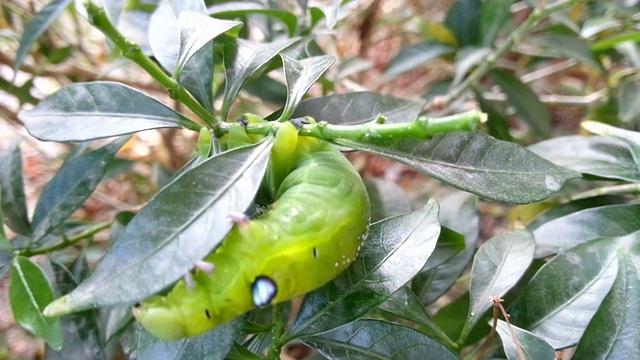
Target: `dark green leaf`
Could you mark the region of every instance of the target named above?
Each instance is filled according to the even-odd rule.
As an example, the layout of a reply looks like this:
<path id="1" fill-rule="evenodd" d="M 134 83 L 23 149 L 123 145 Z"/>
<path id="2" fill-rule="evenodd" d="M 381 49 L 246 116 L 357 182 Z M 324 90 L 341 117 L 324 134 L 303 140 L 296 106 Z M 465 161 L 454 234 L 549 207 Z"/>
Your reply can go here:
<path id="1" fill-rule="evenodd" d="M 587 44 L 578 35 L 570 34 L 549 34 L 532 38 L 531 41 L 541 47 L 543 55 L 556 56 L 571 59 L 589 66 L 597 70 L 604 70 L 602 65 Z"/>
<path id="2" fill-rule="evenodd" d="M 11 268 L 12 262 L 15 255 L 14 253 L 7 251 L 3 249 L 0 249 L 0 280 L 4 279 L 4 278 L 7 274 Z"/>
<path id="3" fill-rule="evenodd" d="M 135 358 L 141 360 L 152 360 L 165 359 L 180 360 L 203 359 L 209 360 L 224 359 L 233 346 L 237 337 L 241 334 L 242 320 L 235 320 L 219 326 L 213 330 L 194 338 L 190 338 L 169 342 L 157 338 L 142 329 L 139 330 L 138 340 Z"/>
<path id="4" fill-rule="evenodd" d="M 635 359 L 640 358 L 640 337 L 636 336 L 640 331 L 640 301 L 638 295 L 640 291 L 640 273 L 625 250 L 620 250 L 618 257 L 618 273 L 611 289 L 589 323 L 577 346 L 576 351 L 572 359 L 578 360 L 585 359 Z"/>
<path id="5" fill-rule="evenodd" d="M 531 88 L 506 71 L 494 69 L 489 74 L 491 78 L 502 90 L 506 95 L 509 103 L 514 107 L 516 111 L 531 128 L 540 135 L 547 138 L 551 133 L 551 119 L 548 110 Z"/>
<path id="6" fill-rule="evenodd" d="M 460 46 L 475 45 L 479 45 L 482 40 L 481 35 L 482 0 L 456 0 L 451 7 L 448 12 L 444 23 L 447 27 L 456 37 Z"/>
<path id="7" fill-rule="evenodd" d="M 423 327 L 422 331 L 428 335 L 434 335 L 440 338 L 440 340 L 448 344 L 453 345 L 454 343 L 439 327 L 431 317 L 421 302 L 413 292 L 409 288 L 405 286 L 395 293 L 385 302 L 381 305 L 379 309 L 411 322 L 418 324 Z"/>
<path id="8" fill-rule="evenodd" d="M 120 235 L 110 251 L 102 260 L 90 278 L 85 281 L 72 293 L 55 301 L 46 309 L 49 315 L 59 315 L 92 307 L 132 302 L 148 297 L 174 282 L 217 245 L 231 229 L 232 225 L 226 217 L 230 211 L 241 212 L 248 208 L 259 186 L 265 170 L 272 143 L 270 139 L 259 144 L 232 150 L 210 158 L 179 177 L 161 191 L 137 214 Z"/>
<path id="9" fill-rule="evenodd" d="M 618 268 L 616 259 L 619 248 L 638 248 L 638 232 L 625 237 L 615 238 L 605 238 L 585 243 L 559 254 L 541 268 L 527 285 L 523 289 L 508 309 L 513 324 L 530 331 L 542 338 L 556 349 L 571 346 L 577 343 L 590 320 L 614 282 Z"/>
<path id="10" fill-rule="evenodd" d="M 487 120 L 486 125 L 488 134 L 500 140 L 512 141 L 512 137 L 509 131 L 510 129 L 509 120 L 504 111 L 493 103 L 486 100 L 478 89 L 474 89 L 476 100 L 480 106 L 481 111 L 487 114 Z"/>
<path id="11" fill-rule="evenodd" d="M 44 141 L 82 141 L 115 136 L 146 130 L 161 128 L 176 128 L 185 127 L 198 130 L 199 126 L 156 100 L 134 89 L 119 83 L 96 81 L 96 82 L 75 84 L 59 90 L 42 101 L 33 109 L 19 112 L 18 116 L 32 136 Z"/>
<path id="12" fill-rule="evenodd" d="M 290 119 L 293 113 L 307 91 L 335 61 L 334 57 L 326 55 L 312 57 L 301 60 L 296 60 L 285 55 L 281 54 L 286 82 L 288 91 L 287 101 L 280 117 L 277 121 L 285 121 Z"/>
<path id="13" fill-rule="evenodd" d="M 242 1 L 230 1 L 208 7 L 209 14 L 219 18 L 238 18 L 253 14 L 262 15 L 279 20 L 286 26 L 290 37 L 293 37 L 297 29 L 298 19 L 294 13 L 290 12 L 264 8 L 261 4 Z"/>
<path id="14" fill-rule="evenodd" d="M 94 311 L 91 310 L 63 317 L 60 320 L 64 338 L 64 347 L 58 351 L 47 347 L 46 356 L 46 360 L 88 359 L 106 359 L 106 357 Z M 57 296 L 67 294 L 78 285 L 72 274 L 60 264 L 53 262 L 52 265 L 56 281 Z"/>
<path id="15" fill-rule="evenodd" d="M 263 360 L 264 358 L 252 352 L 245 347 L 241 345 L 236 343 L 233 346 L 230 352 L 226 356 L 226 360 Z"/>
<path id="16" fill-rule="evenodd" d="M 462 192 L 456 192 L 444 198 L 441 202 L 440 221 L 442 225 L 465 236 L 465 249 L 446 262 L 435 268 L 420 274 L 414 280 L 412 286 L 421 301 L 425 304 L 430 304 L 439 298 L 454 284 L 470 263 L 475 252 L 479 229 L 476 201 L 476 197 Z"/>
<path id="17" fill-rule="evenodd" d="M 424 272 L 439 266 L 446 262 L 465 249 L 465 236 L 457 232 L 445 227 L 441 227 L 441 230 L 435 250 L 421 271 Z"/>
<path id="18" fill-rule="evenodd" d="M 560 189 L 567 180 L 578 177 L 577 173 L 554 165 L 517 144 L 498 140 L 480 132 L 453 132 L 437 136 L 427 141 L 419 139 L 370 139 L 367 143 L 341 139 L 335 139 L 336 144 L 381 155 L 405 164 L 424 174 L 438 179 L 450 185 L 492 200 L 514 203 L 527 203 L 544 199 Z"/>
<path id="19" fill-rule="evenodd" d="M 33 44 L 62 13 L 73 0 L 53 0 L 43 7 L 25 27 L 18 49 L 16 52 L 16 57 L 13 66 L 13 70 L 17 75 L 17 72 L 22 66 Z"/>
<path id="20" fill-rule="evenodd" d="M 292 117 L 299 117 L 310 116 L 319 122 L 325 121 L 331 124 L 338 124 L 343 125 L 358 124 L 373 121 L 380 115 L 385 117 L 387 123 L 398 123 L 416 120 L 426 102 L 420 101 L 401 99 L 370 92 L 355 92 L 346 94 L 339 94 L 305 100 L 300 103 Z M 280 114 L 276 113 L 269 116 L 271 118 Z"/>
<path id="21" fill-rule="evenodd" d="M 498 336 L 500 336 L 507 359 L 512 360 L 540 360 L 544 359 L 551 360 L 556 359 L 555 351 L 549 344 L 539 337 L 532 333 L 512 325 L 508 325 L 504 320 L 498 320 L 497 327 Z M 524 359 L 519 356 L 518 348 L 521 348 Z"/>
<path id="22" fill-rule="evenodd" d="M 533 231 L 551 221 L 578 211 L 587 209 L 609 205 L 618 205 L 627 203 L 628 199 L 623 196 L 604 195 L 602 196 L 593 197 L 572 201 L 552 207 L 542 212 L 533 219 L 527 226 L 528 230 Z"/>
<path id="23" fill-rule="evenodd" d="M 525 230 L 518 230 L 513 232 L 500 235 L 490 239 L 480 247 L 474 258 L 471 274 L 470 287 L 470 305 L 469 312 L 463 335 L 464 337 L 482 317 L 485 312 L 492 307 L 493 303 L 490 298 L 500 298 L 516 284 L 525 272 L 533 260 L 535 245 L 531 233 Z"/>
<path id="24" fill-rule="evenodd" d="M 325 333 L 304 339 L 305 343 L 330 359 L 423 359 L 427 353 L 429 358 L 441 360 L 460 359 L 454 353 L 445 346 L 433 339 L 413 329 L 397 324 L 376 320 L 360 320 Z"/>
<path id="25" fill-rule="evenodd" d="M 640 181 L 640 173 L 633 156 L 626 143 L 622 140 L 600 136 L 566 136 L 553 138 L 530 146 L 530 150 L 556 164 L 584 174 L 588 174 L 610 179 L 617 179 L 637 182 Z"/>
<path id="26" fill-rule="evenodd" d="M 640 81 L 633 81 L 626 81 L 621 84 L 619 89 L 620 93 L 618 98 L 619 110 L 618 116 L 622 122 L 632 123 L 636 123 L 640 122 L 640 101 L 637 100 L 640 99 Z"/>
<path id="27" fill-rule="evenodd" d="M 464 78 L 467 73 L 474 67 L 482 63 L 488 57 L 492 50 L 492 48 L 467 46 L 457 50 L 454 63 L 455 69 L 455 76 L 451 86 L 457 86 Z"/>
<path id="28" fill-rule="evenodd" d="M 476 343 L 487 335 L 491 331 L 491 327 L 484 321 L 479 322 L 469 333 L 464 339 L 460 337 L 466 320 L 468 311 L 470 304 L 469 292 L 464 292 L 461 296 L 456 292 L 451 295 L 460 297 L 454 300 L 448 297 L 446 305 L 440 308 L 437 313 L 433 317 L 439 327 L 451 338 L 458 338 L 457 343 L 461 346 L 470 345 Z"/>
<path id="29" fill-rule="evenodd" d="M 539 226 L 532 231 L 536 242 L 536 251 L 535 256 L 538 258 L 547 256 L 575 246 L 582 243 L 602 237 L 621 236 L 640 230 L 640 205 L 636 204 L 630 205 L 622 204 L 604 206 L 577 211 L 565 216 L 557 218 Z"/>
<path id="30" fill-rule="evenodd" d="M 389 63 L 383 72 L 383 76 L 387 78 L 391 78 L 419 68 L 434 60 L 443 56 L 455 53 L 455 50 L 452 46 L 435 41 L 429 41 L 427 42 L 419 43 L 401 50 Z"/>
<path id="31" fill-rule="evenodd" d="M 2 219 L 5 224 L 16 233 L 24 235 L 31 235 L 31 230 L 27 214 L 27 208 L 24 190 L 22 156 L 20 148 L 20 142 L 18 139 L 11 142 L 0 158 L 0 186 L 2 194 L 1 204 L 4 215 Z"/>
<path id="32" fill-rule="evenodd" d="M 179 14 L 183 11 L 189 11 L 207 16 L 206 6 L 202 0 L 164 0 L 159 2 L 159 5 L 151 16 L 148 27 L 148 36 L 149 44 L 157 61 L 169 72 L 173 73 L 177 65 L 180 52 L 180 25 L 178 20 Z"/>
<path id="33" fill-rule="evenodd" d="M 620 128 L 599 122 L 588 120 L 581 123 L 582 128 L 595 134 L 620 139 L 625 142 L 629 151 L 633 157 L 639 171 L 640 171 L 640 132 Z"/>
<path id="34" fill-rule="evenodd" d="M 214 65 L 214 56 L 212 44 L 209 43 L 196 52 L 193 57 L 189 60 L 181 71 L 179 81 L 182 86 L 189 91 L 198 102 L 206 109 L 210 112 L 213 112 L 213 87 Z"/>
<path id="35" fill-rule="evenodd" d="M 240 39 L 226 39 L 223 50 L 224 56 L 224 63 L 226 75 L 225 92 L 220 117 L 226 118 L 233 101 L 242 87 L 248 79 L 270 61 L 279 53 L 298 39 L 287 39 L 272 43 L 258 43 Z"/>
<path id="36" fill-rule="evenodd" d="M 510 7 L 514 1 L 512 0 L 486 0 L 482 2 L 482 10 L 480 25 L 480 30 L 482 42 L 481 46 L 491 47 L 495 47 L 495 41 L 500 32 L 508 22 L 511 17 Z"/>
<path id="37" fill-rule="evenodd" d="M 410 212 L 412 209 L 411 204 L 403 189 L 398 186 L 395 182 L 381 178 L 367 177 L 364 181 L 371 203 L 371 222 L 376 222 L 382 219 Z"/>
<path id="38" fill-rule="evenodd" d="M 102 148 L 92 151 L 65 163 L 55 176 L 43 190 L 36 207 L 33 218 L 33 240 L 37 242 L 61 224 L 75 212 L 88 199 L 100 182 L 106 172 L 110 162 L 120 148 L 128 139 L 123 137 Z"/>
<path id="39" fill-rule="evenodd" d="M 440 228 L 437 219 L 438 205 L 433 199 L 424 208 L 418 211 L 380 221 L 372 225 L 360 254 L 351 267 L 332 282 L 309 294 L 304 300 L 297 318 L 285 335 L 289 340 L 303 335 L 307 336 L 329 330 L 359 318 L 377 307 L 408 282 L 424 265 L 435 247 Z"/>
<path id="40" fill-rule="evenodd" d="M 12 310 L 17 323 L 35 335 L 43 339 L 48 345 L 57 350 L 61 349 L 63 345 L 63 334 L 58 319 L 46 318 L 41 311 L 52 301 L 54 296 L 50 285 L 46 277 L 40 267 L 23 257 L 18 256 L 13 259 L 12 273 L 9 288 L 9 298 Z"/>
<path id="41" fill-rule="evenodd" d="M 184 67 L 189 61 L 200 49 L 209 44 L 210 45 L 211 40 L 232 29 L 242 26 L 242 22 L 216 19 L 193 11 L 181 11 L 178 16 L 179 30 L 179 49 L 176 66 L 173 72 L 173 77 L 178 79 Z"/>

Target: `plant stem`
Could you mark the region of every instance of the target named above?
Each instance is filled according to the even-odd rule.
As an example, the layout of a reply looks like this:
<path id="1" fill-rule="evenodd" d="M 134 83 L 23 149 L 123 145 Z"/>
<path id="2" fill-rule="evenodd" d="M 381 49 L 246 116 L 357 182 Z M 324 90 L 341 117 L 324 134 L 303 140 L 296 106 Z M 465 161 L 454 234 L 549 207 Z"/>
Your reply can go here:
<path id="1" fill-rule="evenodd" d="M 139 45 L 128 40 L 113 24 L 109 19 L 103 8 L 89 0 L 84 2 L 91 24 L 105 34 L 116 46 L 122 50 L 123 56 L 140 66 L 162 86 L 166 89 L 170 97 L 178 101 L 186 106 L 194 113 L 202 119 L 206 125 L 212 127 L 216 125 L 218 121 L 214 116 L 195 100 L 187 90 L 181 86 L 179 82 L 164 72 L 161 67 L 143 53 Z"/>
<path id="2" fill-rule="evenodd" d="M 54 251 L 63 249 L 70 246 L 74 245 L 82 240 L 94 235 L 99 232 L 110 227 L 114 222 L 111 221 L 97 224 L 74 236 L 66 239 L 60 243 L 50 246 L 41 248 L 33 249 L 29 249 L 21 250 L 16 253 L 23 256 L 28 257 L 41 254 L 45 254 Z"/>
<path id="3" fill-rule="evenodd" d="M 597 196 L 610 195 L 615 195 L 636 194 L 640 193 L 640 184 L 632 183 L 633 184 L 628 184 L 608 186 L 593 189 L 571 196 L 570 199 L 571 201 L 593 197 Z"/>
<path id="4" fill-rule="evenodd" d="M 536 7 L 529 17 L 507 37 L 506 41 L 483 61 L 466 79 L 455 87 L 443 98 L 438 98 L 438 106 L 445 106 L 451 104 L 471 88 L 477 85 L 480 80 L 492 69 L 497 61 L 501 58 L 518 42 L 528 34 L 537 23 L 555 12 L 568 8 L 581 0 L 568 0 L 566 1 L 559 1 L 545 8 Z M 434 104 L 431 102 L 425 106 L 429 109 Z M 547 2 L 541 2 L 542 5 Z"/>
<path id="5" fill-rule="evenodd" d="M 281 349 L 284 344 L 281 342 L 284 331 L 285 326 L 283 320 L 283 308 L 281 304 L 274 304 L 273 307 L 273 311 L 272 315 L 273 319 L 272 336 L 272 343 L 268 350 L 268 358 L 276 360 L 280 359 Z"/>
<path id="6" fill-rule="evenodd" d="M 476 109 L 462 113 L 442 118 L 431 118 L 423 117 L 411 122 L 403 123 L 385 124 L 383 117 L 375 121 L 357 125 L 333 125 L 325 122 L 304 124 L 299 132 L 300 136 L 309 136 L 328 141 L 339 139 L 358 141 L 365 139 L 374 139 L 393 138 L 397 139 L 408 138 L 429 138 L 438 134 L 459 130 L 473 131 L 477 128 L 477 124 L 486 121 L 486 115 Z M 247 133 L 265 135 L 276 132 L 283 123 L 275 122 L 267 122 L 269 123 L 251 124 L 246 126 Z M 228 132 L 228 127 L 224 124 L 220 124 L 216 130 L 218 134 Z"/>

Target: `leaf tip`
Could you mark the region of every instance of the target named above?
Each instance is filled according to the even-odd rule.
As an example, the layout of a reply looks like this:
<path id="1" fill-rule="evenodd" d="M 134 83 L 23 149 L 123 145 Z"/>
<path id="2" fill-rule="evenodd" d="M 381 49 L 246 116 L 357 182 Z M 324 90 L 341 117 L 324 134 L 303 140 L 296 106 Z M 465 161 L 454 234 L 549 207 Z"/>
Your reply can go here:
<path id="1" fill-rule="evenodd" d="M 73 312 L 73 309 L 70 303 L 70 295 L 66 295 L 50 303 L 43 311 L 43 315 L 46 317 L 55 317 L 67 314 Z"/>

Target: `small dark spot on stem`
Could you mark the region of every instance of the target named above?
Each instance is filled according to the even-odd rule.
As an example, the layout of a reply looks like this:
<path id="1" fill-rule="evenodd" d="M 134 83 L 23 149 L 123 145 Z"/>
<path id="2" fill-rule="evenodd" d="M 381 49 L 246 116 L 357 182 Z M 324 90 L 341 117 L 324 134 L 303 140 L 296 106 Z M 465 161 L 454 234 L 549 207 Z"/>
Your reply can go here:
<path id="1" fill-rule="evenodd" d="M 318 252 L 317 247 L 313 247 L 313 257 L 317 259 L 318 257 Z"/>
<path id="2" fill-rule="evenodd" d="M 205 309 L 205 314 L 207 318 L 207 319 L 211 319 L 211 317 L 210 313 L 208 309 Z"/>
<path id="3" fill-rule="evenodd" d="M 138 302 L 134 304 L 134 306 L 135 308 L 139 308 L 141 305 L 142 304 Z"/>

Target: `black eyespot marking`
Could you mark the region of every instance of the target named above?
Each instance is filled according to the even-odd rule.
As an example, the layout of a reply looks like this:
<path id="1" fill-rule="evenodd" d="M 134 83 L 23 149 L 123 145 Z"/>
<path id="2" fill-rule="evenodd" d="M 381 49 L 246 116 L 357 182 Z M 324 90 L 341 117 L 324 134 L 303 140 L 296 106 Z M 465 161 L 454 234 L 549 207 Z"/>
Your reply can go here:
<path id="1" fill-rule="evenodd" d="M 318 257 L 318 252 L 317 247 L 313 247 L 312 253 L 313 251 L 313 256 L 316 260 Z"/>
<path id="2" fill-rule="evenodd" d="M 260 307 L 265 307 L 271 304 L 277 293 L 277 285 L 272 279 L 267 276 L 258 276 L 255 280 L 252 285 L 252 296 L 255 306 Z"/>
<path id="3" fill-rule="evenodd" d="M 211 319 L 211 317 L 210 313 L 208 309 L 205 309 L 205 314 L 207 318 L 207 319 Z"/>
<path id="4" fill-rule="evenodd" d="M 238 123 L 244 126 L 245 126 L 249 125 L 249 120 L 244 116 L 243 116 L 237 120 Z"/>

